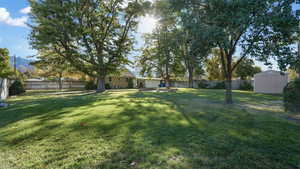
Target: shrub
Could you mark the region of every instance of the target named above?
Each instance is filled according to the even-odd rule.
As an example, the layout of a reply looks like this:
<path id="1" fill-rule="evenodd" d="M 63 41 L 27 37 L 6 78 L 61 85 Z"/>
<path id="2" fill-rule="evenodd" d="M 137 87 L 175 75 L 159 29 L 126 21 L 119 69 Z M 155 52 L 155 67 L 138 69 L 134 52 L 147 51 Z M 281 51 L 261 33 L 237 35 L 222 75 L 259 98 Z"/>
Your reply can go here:
<path id="1" fill-rule="evenodd" d="M 213 89 L 225 89 L 225 83 L 223 80 L 222 82 L 218 82 L 214 87 L 211 88 Z"/>
<path id="2" fill-rule="evenodd" d="M 105 89 L 111 89 L 111 87 L 109 83 L 106 83 L 105 85 Z"/>
<path id="3" fill-rule="evenodd" d="M 134 88 L 134 83 L 132 78 L 129 78 L 128 81 L 128 88 L 130 89 Z"/>
<path id="4" fill-rule="evenodd" d="M 284 89 L 283 95 L 284 97 L 284 106 L 287 111 L 297 112 L 300 111 L 300 79 L 298 79 L 296 80 L 291 82 L 287 84 L 287 85 Z"/>
<path id="5" fill-rule="evenodd" d="M 245 81 L 241 83 L 239 89 L 242 90 L 249 91 L 253 91 L 253 87 L 251 83 L 247 81 Z"/>
<path id="6" fill-rule="evenodd" d="M 202 81 L 201 80 L 198 84 L 198 88 L 203 89 L 204 89 L 208 88 L 208 84 L 206 82 Z"/>
<path id="7" fill-rule="evenodd" d="M 9 88 L 9 95 L 12 96 L 21 94 L 25 92 L 25 90 L 24 86 L 20 80 L 17 80 L 13 82 L 13 83 Z"/>
<path id="8" fill-rule="evenodd" d="M 85 89 L 88 90 L 96 90 L 97 89 L 97 85 L 93 82 L 95 81 L 88 81 L 85 85 Z"/>

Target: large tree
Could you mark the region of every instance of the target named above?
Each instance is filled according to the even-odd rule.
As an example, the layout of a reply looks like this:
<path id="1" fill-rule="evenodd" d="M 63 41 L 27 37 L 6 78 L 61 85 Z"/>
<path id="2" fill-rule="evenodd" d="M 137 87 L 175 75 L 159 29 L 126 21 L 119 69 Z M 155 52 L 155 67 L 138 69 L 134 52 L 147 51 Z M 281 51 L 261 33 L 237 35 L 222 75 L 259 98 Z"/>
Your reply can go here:
<path id="1" fill-rule="evenodd" d="M 295 33 L 297 30 L 298 21 L 292 11 L 292 6 L 294 0 L 231 0 L 224 1 L 216 0 L 201 0 L 197 1 L 193 0 L 171 0 L 175 8 L 176 9 L 190 14 L 188 19 L 196 21 L 194 26 L 206 24 L 206 31 L 201 32 L 207 34 L 208 40 L 212 41 L 216 47 L 220 50 L 222 68 L 226 79 L 226 93 L 225 102 L 229 104 L 233 103 L 232 96 L 232 90 L 231 86 L 232 80 L 232 74 L 237 67 L 245 58 L 250 57 L 255 58 L 268 64 L 270 59 L 273 58 L 277 60 L 281 69 L 285 68 L 287 64 L 285 58 L 291 57 L 294 53 L 292 44 L 294 43 Z M 234 55 L 238 52 L 240 57 L 234 62 Z"/>
<path id="2" fill-rule="evenodd" d="M 181 58 L 174 54 L 172 50 L 174 47 L 170 42 L 172 36 L 172 32 L 170 32 L 164 27 L 157 27 L 155 32 L 151 34 L 145 35 L 145 46 L 142 50 L 142 54 L 138 59 L 138 63 L 141 68 L 141 74 L 144 76 L 153 77 L 153 76 L 162 78 L 166 82 L 166 86 L 169 87 L 171 86 L 171 77 L 184 76 L 184 68 L 181 62 Z"/>
<path id="3" fill-rule="evenodd" d="M 129 62 L 127 56 L 131 50 L 134 42 L 133 38 L 137 25 L 138 17 L 144 13 L 150 3 L 139 0 L 134 0 L 130 1 L 124 0 L 51 0 L 29 0 L 32 8 L 31 18 L 32 24 L 31 23 L 32 30 L 30 38 L 32 46 L 36 49 L 41 50 L 54 49 L 56 53 L 65 58 L 74 67 L 90 76 L 98 79 L 98 84 L 97 91 L 101 92 L 105 90 L 105 77 L 109 74 L 117 72 L 119 67 Z"/>
<path id="4" fill-rule="evenodd" d="M 189 81 L 189 87 L 191 88 L 195 87 L 193 85 L 194 77 L 203 74 L 203 63 L 209 52 L 211 47 L 209 42 L 202 32 L 203 26 L 198 24 L 197 27 L 191 27 L 186 25 L 192 25 L 194 21 L 189 19 L 185 11 L 176 12 L 172 9 L 172 5 L 169 1 L 163 0 L 159 0 L 154 4 L 156 17 L 159 19 L 159 23 L 163 25 L 171 25 L 172 30 L 169 30 L 172 34 L 168 40 L 169 49 L 176 57 L 180 59 L 182 63 L 185 67 L 185 71 L 187 72 Z M 195 28 L 198 31 L 194 31 Z"/>

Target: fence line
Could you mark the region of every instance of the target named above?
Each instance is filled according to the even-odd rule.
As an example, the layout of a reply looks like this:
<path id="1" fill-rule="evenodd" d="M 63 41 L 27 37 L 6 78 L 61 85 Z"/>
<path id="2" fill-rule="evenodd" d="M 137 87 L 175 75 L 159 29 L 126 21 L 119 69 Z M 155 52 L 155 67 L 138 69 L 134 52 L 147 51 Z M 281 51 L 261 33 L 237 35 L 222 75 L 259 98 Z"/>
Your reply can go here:
<path id="1" fill-rule="evenodd" d="M 59 89 L 59 83 L 56 81 L 25 81 L 25 89 L 28 90 L 44 90 Z M 85 86 L 85 82 L 81 81 L 63 81 L 62 84 L 62 89 L 83 89 Z"/>

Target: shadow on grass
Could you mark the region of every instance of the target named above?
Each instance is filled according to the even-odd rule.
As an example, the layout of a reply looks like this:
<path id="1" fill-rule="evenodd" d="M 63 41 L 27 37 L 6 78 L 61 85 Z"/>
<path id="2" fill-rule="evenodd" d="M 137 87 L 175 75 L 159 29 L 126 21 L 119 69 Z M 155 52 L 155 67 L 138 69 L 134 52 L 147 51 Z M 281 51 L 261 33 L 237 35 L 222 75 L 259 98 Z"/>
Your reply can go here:
<path id="1" fill-rule="evenodd" d="M 154 93 L 134 93 L 129 96 L 131 102 L 119 102 L 118 106 L 122 107 L 123 111 L 110 117 L 115 121 L 107 124 L 99 123 L 97 127 L 98 132 L 104 135 L 108 133 L 115 133 L 123 135 L 121 141 L 121 147 L 109 154 L 105 161 L 95 166 L 95 168 L 200 168 L 279 168 L 296 167 L 300 157 L 300 144 L 296 140 L 300 138 L 300 134 L 295 134 L 300 129 L 299 125 L 289 123 L 283 120 L 275 119 L 269 116 L 256 117 L 246 112 L 241 112 L 241 109 L 233 108 L 228 111 L 228 107 L 216 108 L 207 105 L 195 106 L 196 110 L 189 110 L 184 107 L 188 105 L 181 105 L 180 102 L 188 97 L 200 101 L 199 96 L 191 94 L 169 93 L 158 94 Z M 93 119 L 90 118 L 85 120 L 89 123 L 93 123 Z M 106 140 L 110 141 L 115 138 L 112 136 Z M 78 131 L 77 127 L 74 131 Z"/>
<path id="2" fill-rule="evenodd" d="M 99 95 L 76 96 L 72 97 L 43 99 L 36 101 L 26 107 L 26 103 L 5 110 L 6 115 L 0 112 L 0 117 L 8 120 L 0 120 L 0 129 L 19 120 L 36 117 L 38 128 L 24 137 L 18 136 L 10 146 L 20 143 L 24 145 L 37 144 L 44 139 L 46 145 L 52 145 L 52 142 L 61 146 L 47 147 L 52 154 L 41 162 L 55 168 L 59 164 L 67 168 L 99 168 L 103 169 L 128 168 L 229 168 L 266 168 L 296 168 L 300 159 L 300 126 L 287 121 L 263 114 L 257 116 L 237 107 L 227 107 L 223 105 L 223 96 L 220 91 L 194 91 L 189 92 L 167 93 L 135 92 L 117 95 L 110 93 Z M 98 114 L 82 111 L 78 113 L 72 112 L 83 107 L 93 110 L 103 109 L 103 114 Z M 251 97 L 244 99 L 248 102 L 262 96 L 247 96 L 247 93 L 238 93 L 239 97 Z M 14 130 L 8 130 L 5 137 L 12 135 Z M 38 162 L 34 162 L 31 167 L 35 168 Z M 268 96 L 264 96 L 268 100 L 272 100 Z M 105 110 L 108 106 L 114 108 Z M 81 119 L 72 121 L 75 117 Z M 85 148 L 88 144 L 91 147 Z M 9 112 L 13 116 L 8 116 Z M 65 163 L 67 158 L 69 163 Z"/>
<path id="3" fill-rule="evenodd" d="M 1 108 L 0 115 L 0 128 L 23 119 L 29 118 L 35 116 L 41 116 L 41 118 L 50 119 L 58 117 L 66 112 L 60 111 L 63 109 L 74 108 L 82 106 L 87 106 L 98 100 L 104 99 L 108 99 L 109 93 L 99 95 L 94 93 L 88 93 L 83 93 L 79 95 L 75 96 L 71 95 L 67 95 L 63 97 L 39 97 L 34 95 L 24 100 L 9 101 L 10 106 L 6 108 Z M 44 96 L 46 95 L 41 95 Z M 55 95 L 58 96 L 60 95 Z"/>

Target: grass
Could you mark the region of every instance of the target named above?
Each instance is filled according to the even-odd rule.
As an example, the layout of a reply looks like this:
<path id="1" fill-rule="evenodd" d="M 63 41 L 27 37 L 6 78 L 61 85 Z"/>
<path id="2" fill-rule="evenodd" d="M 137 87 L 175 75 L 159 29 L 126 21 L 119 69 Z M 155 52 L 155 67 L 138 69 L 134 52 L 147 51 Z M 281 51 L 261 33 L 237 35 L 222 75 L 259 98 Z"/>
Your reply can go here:
<path id="1" fill-rule="evenodd" d="M 96 94 L 83 92 L 57 93 L 53 91 L 46 93 L 41 91 L 35 92 L 29 92 L 23 96 L 9 99 L 10 107 L 0 109 L 0 169 L 67 168 L 98 169 L 120 169 L 124 168 L 149 169 L 159 168 L 166 169 L 198 168 L 209 169 L 239 169 L 243 168 L 255 169 L 295 169 L 300 167 L 300 125 L 285 118 L 290 115 L 281 108 L 281 96 L 257 94 L 247 92 L 235 91 L 234 96 L 236 104 L 232 106 L 224 106 L 223 101 L 224 90 L 205 90 L 181 89 L 175 93 L 138 92 L 134 90 L 111 91 L 101 94 Z"/>

